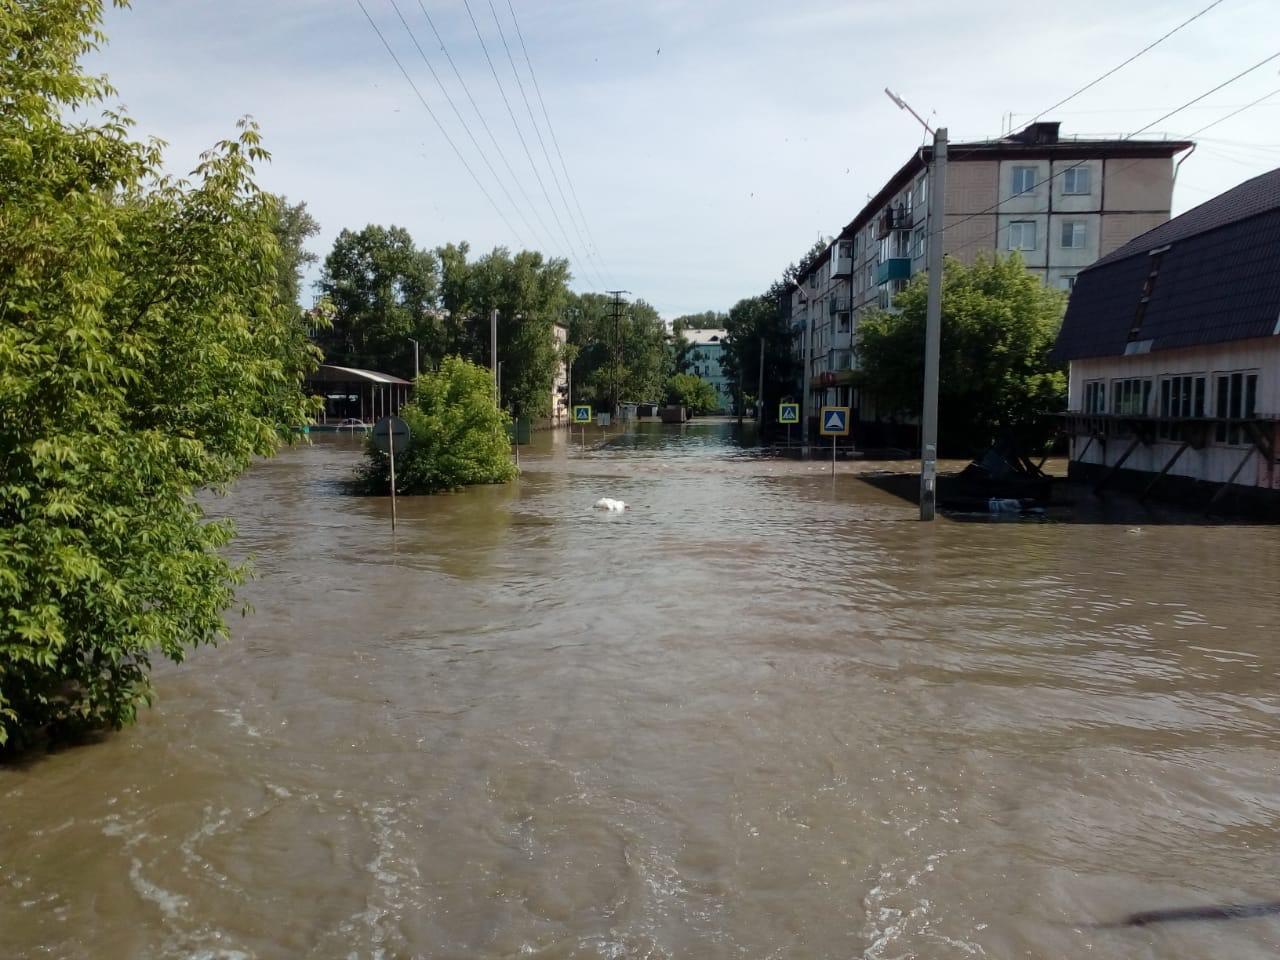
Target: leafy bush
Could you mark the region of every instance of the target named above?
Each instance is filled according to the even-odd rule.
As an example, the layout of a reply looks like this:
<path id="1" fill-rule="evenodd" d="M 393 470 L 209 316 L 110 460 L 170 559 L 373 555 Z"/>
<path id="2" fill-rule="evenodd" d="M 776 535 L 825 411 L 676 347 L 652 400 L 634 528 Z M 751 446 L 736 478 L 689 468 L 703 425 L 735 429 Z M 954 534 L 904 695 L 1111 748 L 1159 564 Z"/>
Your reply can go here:
<path id="1" fill-rule="evenodd" d="M 83 74 L 77 60 L 99 41 L 100 1 L 52 0 L 0 7 L 0 176 L 0 523 L 0 746 L 43 727 L 123 725 L 150 696 L 149 667 L 154 653 L 179 661 L 189 648 L 224 634 L 222 615 L 244 573 L 217 553 L 233 535 L 229 523 L 207 523 L 191 496 L 196 487 L 229 483 L 257 455 L 269 455 L 314 409 L 300 391 L 300 379 L 315 361 L 296 305 L 280 302 L 280 249 L 273 232 L 282 208 L 251 183 L 252 162 L 265 156 L 252 124 L 205 155 L 188 184 L 163 175 L 159 144 L 132 142 L 127 118 L 108 112 L 96 123 L 81 118 L 111 92 L 104 80 Z"/>
<path id="2" fill-rule="evenodd" d="M 718 397 L 715 388 L 708 382 L 693 374 L 677 373 L 669 379 L 667 387 L 667 401 L 673 405 L 684 406 L 692 414 L 704 414 L 718 409 Z"/>
<path id="3" fill-rule="evenodd" d="M 456 356 L 444 359 L 438 372 L 423 374 L 416 383 L 414 399 L 399 412 L 410 428 L 412 441 L 407 453 L 396 452 L 396 484 L 398 493 L 419 494 L 452 491 L 470 485 L 509 482 L 517 473 L 511 458 L 508 431 L 510 417 L 495 406 L 491 371 Z M 370 444 L 363 473 L 364 483 L 370 493 L 381 494 L 389 492 L 389 458 Z"/>

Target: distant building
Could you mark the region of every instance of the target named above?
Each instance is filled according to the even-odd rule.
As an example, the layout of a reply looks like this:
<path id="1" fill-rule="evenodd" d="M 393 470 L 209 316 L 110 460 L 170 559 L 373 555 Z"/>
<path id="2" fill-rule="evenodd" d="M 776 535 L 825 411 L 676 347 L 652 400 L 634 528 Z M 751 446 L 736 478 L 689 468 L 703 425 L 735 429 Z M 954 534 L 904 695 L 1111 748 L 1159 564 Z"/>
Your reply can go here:
<path id="1" fill-rule="evenodd" d="M 1084 267 L 1170 218 L 1175 155 L 1193 146 L 1189 141 L 1120 139 L 1068 139 L 1060 136 L 1058 122 L 1039 122 L 998 140 L 950 144 L 948 161 L 944 253 L 970 263 L 980 254 L 1020 252 L 1030 270 L 1050 284 L 1069 290 Z M 852 405 L 863 421 L 876 419 L 873 398 L 859 397 L 852 386 L 858 318 L 872 308 L 892 309 L 894 297 L 925 266 L 926 240 L 932 227 L 928 213 L 928 166 L 933 157 L 931 145 L 918 149 L 803 273 L 789 292 L 795 355 L 802 365 L 811 418 L 822 404 Z"/>
<path id="2" fill-rule="evenodd" d="M 691 348 L 688 354 L 689 371 L 712 385 L 717 394 L 717 412 L 733 412 L 733 391 L 729 379 L 724 373 L 722 367 L 727 331 L 723 329 L 685 329 L 681 335 Z"/>
<path id="3" fill-rule="evenodd" d="M 556 323 L 553 327 L 553 334 L 558 355 L 562 358 L 558 364 L 552 389 L 550 426 L 555 427 L 569 424 L 570 406 L 571 402 L 568 393 L 568 367 L 563 358 L 568 336 L 568 328 Z"/>
<path id="4" fill-rule="evenodd" d="M 1280 202 L 1279 168 L 1247 182 L 1134 239 L 1080 272 L 1055 349 L 1056 358 L 1070 362 L 1069 411 L 1071 475 L 1103 484 L 1118 482 L 1146 493 L 1179 487 L 1203 501 L 1229 483 L 1276 503 L 1280 489 Z"/>

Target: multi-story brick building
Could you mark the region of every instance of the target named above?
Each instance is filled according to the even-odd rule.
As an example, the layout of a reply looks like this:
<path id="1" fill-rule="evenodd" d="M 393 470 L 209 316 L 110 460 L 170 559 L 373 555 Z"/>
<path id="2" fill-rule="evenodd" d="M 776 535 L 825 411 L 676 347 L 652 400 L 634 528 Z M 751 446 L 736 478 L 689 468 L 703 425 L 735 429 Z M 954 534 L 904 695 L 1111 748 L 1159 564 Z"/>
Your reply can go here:
<path id="1" fill-rule="evenodd" d="M 943 253 L 969 263 L 981 254 L 1020 253 L 1029 269 L 1050 284 L 1069 290 L 1081 269 L 1170 218 L 1176 156 L 1193 145 L 1188 140 L 1060 138 L 1058 122 L 1039 122 L 999 140 L 951 144 L 949 148 Z M 803 389 L 811 419 L 823 403 L 852 405 L 863 423 L 877 418 L 873 397 L 861 397 L 853 386 L 858 318 L 872 308 L 892 309 L 894 297 L 925 264 L 930 223 L 928 196 L 932 146 L 918 149 L 802 274 L 789 292 L 794 334 L 793 348 L 805 371 Z"/>

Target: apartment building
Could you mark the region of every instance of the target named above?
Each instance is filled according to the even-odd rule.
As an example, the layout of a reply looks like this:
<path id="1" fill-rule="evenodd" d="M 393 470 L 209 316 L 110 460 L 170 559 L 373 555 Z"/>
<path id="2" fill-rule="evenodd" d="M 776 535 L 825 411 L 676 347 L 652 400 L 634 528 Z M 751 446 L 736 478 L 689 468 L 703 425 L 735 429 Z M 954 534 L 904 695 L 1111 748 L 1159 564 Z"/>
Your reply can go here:
<path id="1" fill-rule="evenodd" d="M 681 335 L 691 348 L 688 355 L 689 371 L 708 383 L 715 389 L 717 400 L 715 413 L 733 413 L 733 386 L 724 372 L 722 366 L 727 331 L 719 328 L 690 328 L 684 330 Z"/>
<path id="2" fill-rule="evenodd" d="M 969 263 L 980 255 L 1020 253 L 1028 269 L 1050 284 L 1070 291 L 1080 270 L 1134 238 L 1169 220 L 1177 155 L 1194 146 L 1188 140 L 1063 138 L 1057 122 L 1039 122 L 1001 139 L 949 145 L 943 253 Z M 862 397 L 854 387 L 858 318 L 872 308 L 892 309 L 895 297 L 917 273 L 924 272 L 930 223 L 928 171 L 933 147 L 919 148 L 802 273 L 788 293 L 796 355 L 805 370 L 804 395 L 811 418 L 824 403 L 853 405 L 856 419 L 864 423 L 879 419 L 873 397 Z"/>

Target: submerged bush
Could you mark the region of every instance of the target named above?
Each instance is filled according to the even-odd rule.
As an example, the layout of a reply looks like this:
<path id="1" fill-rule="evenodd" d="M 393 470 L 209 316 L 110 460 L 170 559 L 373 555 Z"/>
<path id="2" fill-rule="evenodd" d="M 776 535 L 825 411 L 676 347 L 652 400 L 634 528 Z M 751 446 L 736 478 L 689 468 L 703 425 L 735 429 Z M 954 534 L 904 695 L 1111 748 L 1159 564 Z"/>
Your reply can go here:
<path id="1" fill-rule="evenodd" d="M 396 453 L 396 488 L 398 493 L 425 494 L 457 490 L 465 486 L 509 482 L 516 474 L 510 451 L 509 435 L 510 417 L 495 404 L 490 370 L 457 357 L 446 358 L 438 371 L 422 375 L 417 381 L 413 400 L 399 412 L 410 428 L 412 440 L 409 451 Z M 363 472 L 364 485 L 371 494 L 389 493 L 389 458 L 370 444 Z"/>

